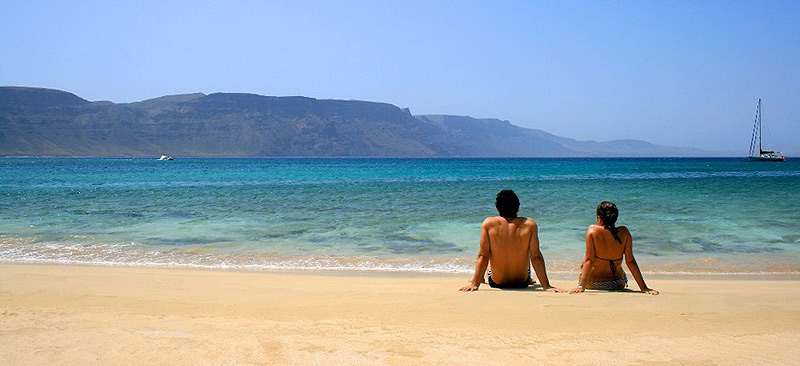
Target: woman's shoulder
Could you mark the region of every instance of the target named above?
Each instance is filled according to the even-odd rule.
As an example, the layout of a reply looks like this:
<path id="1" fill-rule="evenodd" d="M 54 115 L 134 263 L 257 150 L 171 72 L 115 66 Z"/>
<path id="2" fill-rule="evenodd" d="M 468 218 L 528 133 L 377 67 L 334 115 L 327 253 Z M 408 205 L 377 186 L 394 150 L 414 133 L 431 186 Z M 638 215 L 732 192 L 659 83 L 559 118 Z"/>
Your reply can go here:
<path id="1" fill-rule="evenodd" d="M 587 230 L 587 234 L 591 235 L 602 231 L 604 230 L 604 227 L 599 225 L 593 224 L 589 226 Z"/>
<path id="2" fill-rule="evenodd" d="M 593 235 L 597 233 L 605 232 L 607 229 L 601 225 L 593 224 L 588 227 L 587 232 L 588 235 Z M 630 235 L 630 233 L 627 227 L 625 226 L 619 226 L 615 228 L 617 229 L 617 231 L 620 236 L 625 235 Z"/>
<path id="3" fill-rule="evenodd" d="M 626 226 L 619 226 L 618 228 L 617 226 L 618 234 L 618 235 L 621 239 L 624 242 L 632 240 L 632 236 L 629 230 Z"/>

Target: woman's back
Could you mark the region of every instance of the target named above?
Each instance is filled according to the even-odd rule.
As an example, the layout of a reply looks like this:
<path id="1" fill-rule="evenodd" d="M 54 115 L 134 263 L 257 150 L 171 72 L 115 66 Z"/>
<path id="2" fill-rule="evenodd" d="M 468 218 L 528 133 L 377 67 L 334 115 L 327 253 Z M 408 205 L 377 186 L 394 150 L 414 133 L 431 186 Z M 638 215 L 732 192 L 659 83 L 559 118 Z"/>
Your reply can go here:
<path id="1" fill-rule="evenodd" d="M 626 246 L 631 244 L 631 236 L 627 228 L 623 226 L 617 228 L 617 238 L 615 238 L 611 230 L 600 225 L 591 225 L 587 231 L 587 250 L 593 251 L 594 261 L 593 281 L 605 281 L 618 279 L 623 277 L 622 265 Z"/>

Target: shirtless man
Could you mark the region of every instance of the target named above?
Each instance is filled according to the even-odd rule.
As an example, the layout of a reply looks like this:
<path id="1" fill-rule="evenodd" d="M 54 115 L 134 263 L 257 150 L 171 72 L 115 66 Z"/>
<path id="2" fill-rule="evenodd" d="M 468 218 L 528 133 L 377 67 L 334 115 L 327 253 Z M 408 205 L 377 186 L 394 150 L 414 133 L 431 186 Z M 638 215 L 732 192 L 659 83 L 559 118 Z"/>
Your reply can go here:
<path id="1" fill-rule="evenodd" d="M 498 193 L 496 200 L 496 207 L 500 216 L 485 218 L 481 228 L 480 249 L 478 254 L 475 272 L 470 284 L 460 289 L 460 291 L 477 291 L 483 280 L 484 274 L 490 263 L 492 267 L 488 282 L 491 287 L 502 288 L 527 288 L 531 283 L 529 262 L 531 264 L 544 290 L 557 292 L 562 290 L 550 286 L 546 272 L 544 260 L 539 248 L 538 229 L 536 222 L 531 218 L 517 217 L 519 206 L 519 199 L 512 190 L 503 190 Z"/>

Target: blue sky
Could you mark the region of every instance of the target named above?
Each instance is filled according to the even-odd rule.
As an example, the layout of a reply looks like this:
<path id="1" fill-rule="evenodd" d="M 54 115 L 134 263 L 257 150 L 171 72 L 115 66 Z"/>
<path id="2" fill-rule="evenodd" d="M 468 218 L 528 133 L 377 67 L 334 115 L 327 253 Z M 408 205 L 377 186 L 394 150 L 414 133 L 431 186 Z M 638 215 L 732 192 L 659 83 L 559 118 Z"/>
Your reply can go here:
<path id="1" fill-rule="evenodd" d="M 449 114 L 506 119 L 515 124 L 581 140 L 639 139 L 672 146 L 687 146 L 747 153 L 757 98 L 762 98 L 769 146 L 800 156 L 800 1 L 573 2 L 377 1 L 97 1 L 0 1 L 0 85 L 49 87 L 69 91 L 89 100 L 136 101 L 171 94 L 198 92 L 244 92 L 268 95 L 302 95 L 319 98 L 382 101 L 409 108 L 415 114 Z"/>

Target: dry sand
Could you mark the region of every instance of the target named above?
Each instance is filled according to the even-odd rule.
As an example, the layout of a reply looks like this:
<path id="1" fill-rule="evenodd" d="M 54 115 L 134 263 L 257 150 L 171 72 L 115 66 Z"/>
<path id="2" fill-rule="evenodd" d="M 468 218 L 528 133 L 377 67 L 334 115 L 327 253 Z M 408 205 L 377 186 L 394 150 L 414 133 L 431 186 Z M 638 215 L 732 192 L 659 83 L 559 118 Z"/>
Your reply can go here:
<path id="1" fill-rule="evenodd" d="M 503 291 L 483 287 L 476 293 L 457 292 L 469 276 L 403 276 L 294 273 L 290 274 L 143 268 L 0 264 L 0 365 L 289 365 L 359 365 L 470 364 L 529 365 L 597 364 L 614 365 L 800 365 L 800 281 L 730 280 L 649 279 L 649 284 L 663 293 L 653 297 L 636 292 L 620 293 L 589 292 L 575 295 L 549 293 L 537 290 Z M 555 286 L 572 287 L 575 281 L 554 281 Z"/>

